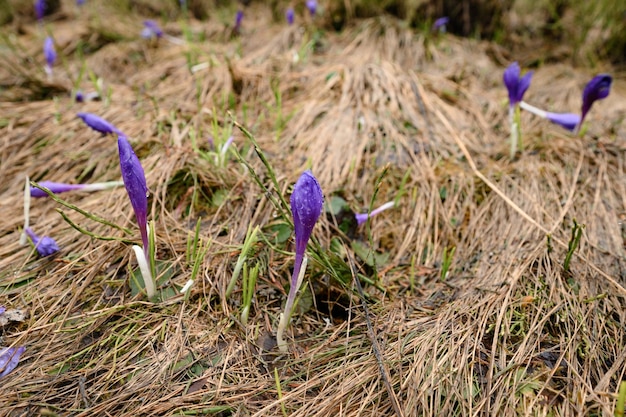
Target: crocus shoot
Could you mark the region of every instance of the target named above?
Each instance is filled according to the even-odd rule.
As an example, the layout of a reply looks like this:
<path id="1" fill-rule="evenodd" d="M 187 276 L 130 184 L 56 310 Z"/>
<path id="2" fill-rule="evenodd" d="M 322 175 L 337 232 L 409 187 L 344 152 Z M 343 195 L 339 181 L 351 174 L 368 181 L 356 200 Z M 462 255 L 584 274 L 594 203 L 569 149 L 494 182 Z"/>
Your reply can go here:
<path id="1" fill-rule="evenodd" d="M 143 249 L 135 245 L 133 247 L 143 278 L 148 298 L 153 298 L 156 293 L 155 283 L 153 277 L 153 270 L 151 261 L 152 255 L 148 234 L 147 212 L 148 210 L 148 190 L 146 182 L 144 170 L 139 160 L 125 136 L 119 134 L 118 139 L 118 146 L 121 172 L 124 184 L 136 217 L 137 222 L 139 227 L 143 245 Z"/>
<path id="2" fill-rule="evenodd" d="M 583 91 L 582 98 L 581 114 L 567 113 L 556 113 L 545 111 L 522 101 L 520 104 L 521 108 L 543 118 L 550 120 L 551 122 L 559 125 L 566 129 L 575 133 L 579 133 L 585 118 L 595 101 L 603 99 L 609 96 L 612 81 L 612 77 L 607 74 L 599 74 L 594 77 L 588 82 Z"/>
<path id="3" fill-rule="evenodd" d="M 357 221 L 357 225 L 359 226 L 364 223 L 370 218 L 380 213 L 381 212 L 393 207 L 394 207 L 395 203 L 396 202 L 391 201 L 384 204 L 368 213 L 369 212 L 361 213 L 357 213 L 356 212 L 355 217 Z"/>
<path id="4" fill-rule="evenodd" d="M 282 337 L 285 329 L 290 319 L 291 313 L 297 293 L 302 282 L 307 262 L 305 255 L 305 250 L 313 229 L 322 211 L 324 199 L 321 188 L 318 182 L 311 172 L 307 170 L 300 177 L 296 183 L 290 201 L 291 208 L 293 216 L 296 246 L 294 266 L 290 288 L 284 311 L 281 315 L 277 331 L 277 343 L 280 350 L 285 352 L 287 347 Z"/>
<path id="5" fill-rule="evenodd" d="M 50 237 L 46 236 L 40 237 L 29 227 L 25 229 L 25 232 L 31 240 L 36 250 L 41 257 L 46 257 L 57 253 L 60 249 L 56 242 Z"/>
<path id="6" fill-rule="evenodd" d="M 76 184 L 60 183 L 48 181 L 42 181 L 37 184 L 46 188 L 54 194 L 58 194 L 76 190 L 85 191 L 96 191 L 103 190 L 123 185 L 123 181 L 115 181 L 87 184 Z M 36 198 L 48 197 L 47 193 L 40 189 L 35 187 L 30 187 L 30 196 Z"/>
<path id="7" fill-rule="evenodd" d="M 49 36 L 45 38 L 43 51 L 46 62 L 44 69 L 46 73 L 49 77 L 52 76 L 52 67 L 56 61 L 57 55 L 55 50 L 53 38 Z"/>
<path id="8" fill-rule="evenodd" d="M 511 146 L 510 157 L 513 159 L 518 148 L 521 149 L 523 148 L 521 137 L 520 120 L 520 109 L 519 105 L 522 100 L 525 93 L 530 85 L 533 73 L 532 71 L 527 72 L 523 77 L 519 76 L 521 71 L 518 63 L 514 62 L 505 69 L 503 76 L 504 83 L 508 91 L 509 99 L 509 120 L 511 132 Z"/>

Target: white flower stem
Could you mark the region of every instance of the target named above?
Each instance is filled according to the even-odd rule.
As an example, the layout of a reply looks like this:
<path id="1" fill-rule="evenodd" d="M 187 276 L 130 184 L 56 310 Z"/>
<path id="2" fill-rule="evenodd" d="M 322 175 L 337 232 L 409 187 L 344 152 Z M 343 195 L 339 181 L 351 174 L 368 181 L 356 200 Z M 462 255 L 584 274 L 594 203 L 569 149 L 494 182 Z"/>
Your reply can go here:
<path id="1" fill-rule="evenodd" d="M 123 181 L 108 181 L 110 182 L 105 182 L 89 184 L 85 184 L 81 189 L 81 190 L 86 191 L 97 191 L 112 188 L 123 185 Z"/>
<path id="2" fill-rule="evenodd" d="M 521 108 L 527 111 L 545 119 L 546 117 L 547 119 L 547 112 L 529 104 L 523 101 L 522 100 L 519 104 Z"/>
<path id="3" fill-rule="evenodd" d="M 155 296 L 156 292 L 155 285 L 145 253 L 143 249 L 137 245 L 133 245 L 132 248 L 135 254 L 144 282 L 144 284 L 148 298 L 151 299 Z"/>
<path id="4" fill-rule="evenodd" d="M 291 287 L 289 293 L 285 307 L 285 311 L 281 313 L 276 335 L 277 344 L 281 352 L 287 352 L 287 346 L 283 339 L 283 333 L 289 322 L 296 297 L 296 295 L 302 283 L 308 260 L 304 257 L 301 268 L 298 275 L 296 285 Z"/>
<path id="5" fill-rule="evenodd" d="M 25 180 L 24 199 L 24 230 L 20 237 L 19 243 L 21 246 L 25 245 L 27 241 L 26 230 L 29 226 L 29 216 L 31 196 L 30 189 L 30 181 L 27 175 Z"/>

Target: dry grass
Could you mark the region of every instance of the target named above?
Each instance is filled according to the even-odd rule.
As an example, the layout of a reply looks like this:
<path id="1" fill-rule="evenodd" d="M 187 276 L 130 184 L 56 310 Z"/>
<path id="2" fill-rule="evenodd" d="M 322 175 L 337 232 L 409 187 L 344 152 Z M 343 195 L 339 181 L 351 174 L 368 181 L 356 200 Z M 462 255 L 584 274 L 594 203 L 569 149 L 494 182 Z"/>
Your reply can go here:
<path id="1" fill-rule="evenodd" d="M 258 243 L 254 257 L 262 266 L 249 325 L 239 323 L 240 291 L 227 300 L 223 296 L 249 224 L 261 225 L 270 242 L 282 217 L 258 185 L 233 157 L 222 166 L 201 155 L 210 151 L 207 136 L 229 135 L 232 115 L 252 132 L 275 171 L 280 190 L 275 189 L 248 139 L 234 128 L 235 145 L 271 192 L 285 195 L 302 170 L 311 166 L 328 198 L 340 194 L 357 212 L 399 196 L 400 204 L 357 231 L 352 238 L 390 257 L 374 270 L 357 257 L 359 273 L 378 281 L 385 292 L 366 285 L 373 326 L 403 415 L 535 415 L 539 416 L 612 415 L 618 382 L 626 378 L 626 289 L 623 220 L 626 214 L 624 81 L 618 75 L 611 96 L 591 111 L 587 135 L 578 139 L 525 114 L 522 120 L 527 150 L 514 161 L 508 161 L 505 91 L 500 80 L 507 58 L 491 45 L 447 36 L 433 43 L 386 18 L 366 20 L 339 34 L 271 24 L 270 12 L 261 7 L 248 10 L 242 37 L 230 40 L 218 21 L 190 27 L 209 39 L 185 47 L 162 42 L 157 47 L 137 39 L 141 17 L 130 15 L 105 28 L 92 13 L 51 25 L 64 62 L 49 81 L 39 69 L 42 33 L 34 26 L 10 41 L 17 46 L 0 65 L 3 101 L 0 112 L 0 304 L 29 311 L 27 322 L 2 329 L 2 344 L 28 346 L 19 367 L 1 382 L 0 407 L 5 415 L 234 415 L 350 416 L 394 414 L 373 350 L 360 300 L 352 287 L 346 261 L 331 242 L 338 237 L 351 247 L 329 216 L 313 232 L 321 249 L 309 272 L 312 306 L 291 321 L 289 355 L 279 355 L 272 336 L 289 285 L 291 243 Z M 151 216 L 157 223 L 158 259 L 169 262 L 175 272 L 166 286 L 182 286 L 192 274 L 184 252 L 198 216 L 202 218 L 201 241 L 212 244 L 188 299 L 180 295 L 155 304 L 132 294 L 128 283 L 135 262 L 126 243 L 94 240 L 75 231 L 54 211 L 59 205 L 50 200 L 35 200 L 30 220 L 37 231 L 54 237 L 63 249 L 55 259 L 40 259 L 17 243 L 22 222 L 21 193 L 25 173 L 35 180 L 96 182 L 120 178 L 115 142 L 84 127 L 74 113 L 85 110 L 105 117 L 128 134 L 144 166 L 151 194 Z M 538 69 L 526 99 L 539 106 L 571 112 L 579 107 L 579 91 L 591 74 L 557 64 Z M 95 194 L 68 194 L 65 200 L 134 231 L 134 219 L 123 188 Z M 78 58 L 76 35 L 83 41 L 86 68 L 104 80 L 105 101 L 75 104 L 68 95 L 83 64 Z M 586 227 L 569 272 L 562 268 L 574 219 Z M 130 238 L 63 208 L 74 221 L 96 234 Z M 447 281 L 438 279 L 443 251 L 457 247 Z M 94 87 L 85 76 L 80 87 L 88 91 Z M 277 393 L 276 369 L 282 394 Z"/>

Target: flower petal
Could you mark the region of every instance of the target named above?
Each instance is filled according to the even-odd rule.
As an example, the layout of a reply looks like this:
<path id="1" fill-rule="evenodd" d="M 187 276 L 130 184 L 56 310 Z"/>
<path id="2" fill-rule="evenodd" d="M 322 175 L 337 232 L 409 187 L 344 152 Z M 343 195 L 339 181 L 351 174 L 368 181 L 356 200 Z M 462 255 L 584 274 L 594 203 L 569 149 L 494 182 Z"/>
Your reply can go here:
<path id="1" fill-rule="evenodd" d="M 12 370 L 16 368 L 19 362 L 20 357 L 25 352 L 25 346 L 8 348 L 0 350 L 0 378 L 1 378 L 9 374 Z"/>
<path id="2" fill-rule="evenodd" d="M 595 101 L 606 98 L 609 95 L 612 82 L 612 77 L 607 74 L 600 74 L 591 79 L 585 87 L 583 93 L 583 99 L 581 115 L 581 122 L 583 120 Z"/>
<path id="3" fill-rule="evenodd" d="M 570 131 L 575 131 L 581 120 L 581 116 L 577 114 L 571 113 L 558 113 L 546 112 L 546 118 L 550 120 L 551 122 L 559 125 Z"/>

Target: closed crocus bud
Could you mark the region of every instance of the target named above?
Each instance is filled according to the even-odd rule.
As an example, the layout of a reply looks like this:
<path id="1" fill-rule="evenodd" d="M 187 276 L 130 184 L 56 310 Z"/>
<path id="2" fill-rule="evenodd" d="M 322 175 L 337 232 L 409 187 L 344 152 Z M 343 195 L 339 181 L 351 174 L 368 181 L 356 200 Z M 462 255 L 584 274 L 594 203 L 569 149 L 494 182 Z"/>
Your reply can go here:
<path id="1" fill-rule="evenodd" d="M 291 25 L 294 23 L 295 17 L 295 12 L 293 8 L 294 7 L 290 7 L 286 10 L 285 15 L 286 19 L 288 24 Z"/>
<path id="2" fill-rule="evenodd" d="M 446 26 L 449 22 L 449 18 L 444 16 L 435 20 L 432 27 L 432 31 L 435 32 L 446 32 Z"/>
<path id="3" fill-rule="evenodd" d="M 518 63 L 514 62 L 505 69 L 503 76 L 504 83 L 508 91 L 509 99 L 509 105 L 513 107 L 522 101 L 525 93 L 530 85 L 533 73 L 532 71 L 527 72 L 523 77 L 519 77 L 521 71 Z"/>
<path id="4" fill-rule="evenodd" d="M 57 56 L 54 45 L 53 39 L 49 36 L 45 38 L 44 45 L 44 54 L 46 61 L 47 65 L 51 68 L 54 64 L 56 60 Z"/>
<path id="5" fill-rule="evenodd" d="M 85 124 L 92 129 L 105 135 L 110 134 L 116 134 L 120 135 L 123 133 L 118 129 L 111 123 L 102 118 L 91 113 L 80 112 L 76 115 L 82 119 Z"/>
<path id="6" fill-rule="evenodd" d="M 48 189 L 54 194 L 58 194 L 76 190 L 89 191 L 94 191 L 103 190 L 121 185 L 124 183 L 116 181 L 88 184 L 71 184 L 46 181 L 40 181 L 39 185 Z M 31 197 L 38 198 L 46 197 L 49 195 L 42 190 L 36 187 L 30 187 L 30 193 Z"/>
<path id="7" fill-rule="evenodd" d="M 286 346 L 282 338 L 283 331 L 288 323 L 297 292 L 301 284 L 304 271 L 303 264 L 307 265 L 304 257 L 307 244 L 309 240 L 313 229 L 322 211 L 324 200 L 321 188 L 317 180 L 310 171 L 306 170 L 300 177 L 295 185 L 290 201 L 294 224 L 296 246 L 295 253 L 294 269 L 292 275 L 290 288 L 285 307 L 285 311 L 281 317 L 277 331 L 277 343 L 281 351 L 286 351 Z"/>
<path id="8" fill-rule="evenodd" d="M 152 20 L 145 20 L 143 23 L 144 27 L 141 33 L 141 36 L 146 39 L 156 38 L 160 38 L 163 36 L 163 32 L 156 22 Z"/>
<path id="9" fill-rule="evenodd" d="M 45 0 L 35 0 L 34 5 L 35 15 L 37 19 L 37 20 L 41 21 L 43 18 L 45 14 L 46 8 L 46 4 Z"/>
<path id="10" fill-rule="evenodd" d="M 393 207 L 394 207 L 395 203 L 392 201 L 384 204 L 376 209 L 369 212 L 361 213 L 357 213 L 356 212 L 355 217 L 357 221 L 357 225 L 360 225 L 364 223 L 370 218 L 380 213 L 381 212 Z"/>
<path id="11" fill-rule="evenodd" d="M 17 367 L 21 356 L 25 351 L 25 347 L 23 346 L 18 347 L 4 348 L 0 349 L 0 378 L 4 377 Z"/>
<path id="12" fill-rule="evenodd" d="M 40 237 L 34 233 L 30 227 L 24 230 L 31 240 L 36 250 L 41 257 L 46 257 L 57 253 L 60 249 L 55 241 L 50 237 L 46 236 Z"/>
<path id="13" fill-rule="evenodd" d="M 605 98 L 609 95 L 612 82 L 612 77 L 607 74 L 600 74 L 591 79 L 584 89 L 581 113 L 580 124 L 584 121 L 586 115 L 591 108 L 594 102 Z"/>
<path id="14" fill-rule="evenodd" d="M 315 16 L 317 12 L 318 4 L 317 0 L 307 0 L 305 4 L 307 9 L 308 9 L 311 16 L 313 17 Z"/>
<path id="15" fill-rule="evenodd" d="M 130 199 L 141 234 L 144 251 L 148 254 L 147 212 L 148 210 L 148 202 L 147 198 L 148 192 L 144 170 L 139 160 L 126 137 L 121 134 L 118 138 L 118 145 L 120 165 L 121 172 L 125 188 Z"/>

